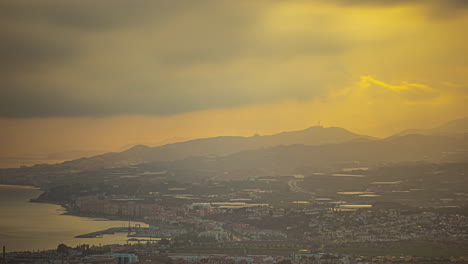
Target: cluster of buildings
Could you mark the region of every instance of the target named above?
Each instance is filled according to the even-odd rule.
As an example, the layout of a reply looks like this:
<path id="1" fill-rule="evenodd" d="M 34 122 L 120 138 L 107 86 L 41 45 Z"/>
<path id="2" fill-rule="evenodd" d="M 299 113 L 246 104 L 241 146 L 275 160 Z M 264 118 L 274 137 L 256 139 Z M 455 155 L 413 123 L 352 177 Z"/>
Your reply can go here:
<path id="1" fill-rule="evenodd" d="M 164 243 L 141 244 L 111 245 L 95 246 L 83 245 L 72 248 L 62 244 L 58 246 L 56 250 L 16 252 L 7 253 L 0 259 L 0 263 L 19 264 L 35 263 L 40 264 L 258 264 L 262 263 L 273 264 L 359 264 L 384 263 L 388 264 L 419 263 L 448 263 L 455 264 L 468 262 L 468 257 L 423 257 L 405 256 L 401 255 L 397 256 L 369 256 L 342 254 L 304 249 L 293 251 L 289 254 L 269 254 L 263 255 L 237 254 L 230 254 L 224 253 L 221 249 L 217 254 L 199 253 L 167 253 L 168 245 Z"/>
<path id="2" fill-rule="evenodd" d="M 300 250 L 289 255 L 259 255 L 237 254 L 201 254 L 179 253 L 161 253 L 161 245 L 157 246 L 137 245 L 108 245 L 106 246 L 89 248 L 83 251 L 81 247 L 71 248 L 65 246 L 66 250 L 52 250 L 37 252 L 18 252 L 8 253 L 6 259 L 2 259 L 3 263 L 17 264 L 22 263 L 65 264 L 134 264 L 141 263 L 152 264 L 150 263 L 161 264 L 167 263 L 174 264 L 258 264 L 262 263 L 273 264 L 279 263 L 288 264 L 304 264 L 309 263 L 326 264 L 349 264 L 349 257 L 330 253 L 321 253 L 308 250 Z M 96 253 L 100 251 L 104 252 Z"/>
<path id="3" fill-rule="evenodd" d="M 231 264 L 253 264 L 264 263 L 268 264 L 278 263 L 289 258 L 282 256 L 267 256 L 231 255 L 224 255 L 220 254 L 214 255 L 201 255 L 179 254 L 175 254 L 170 256 L 173 264 L 189 264 L 187 263 L 196 264 L 207 263 Z"/>
<path id="4" fill-rule="evenodd" d="M 73 209 L 78 212 L 84 214 L 93 215 L 116 216 L 134 218 L 142 218 L 146 216 L 155 215 L 160 215 L 164 209 L 160 205 L 153 203 L 141 203 L 136 201 L 126 200 L 101 200 L 94 197 L 84 197 L 76 200 Z"/>
<path id="5" fill-rule="evenodd" d="M 19 252 L 9 253 L 2 263 L 19 264 L 35 263 L 40 264 L 128 264 L 141 263 L 139 260 L 137 255 L 132 253 L 112 253 L 89 255 L 65 255 L 52 250 L 47 251 L 39 252 Z"/>
<path id="6" fill-rule="evenodd" d="M 164 226 L 155 233 L 149 234 L 141 232 L 135 236 L 149 236 L 165 238 L 172 238 L 195 231 L 200 241 L 245 241 L 288 240 L 287 232 L 289 228 L 300 228 L 303 232 L 303 239 L 310 241 L 320 241 L 337 243 L 370 242 L 388 242 L 414 239 L 461 240 L 468 240 L 468 216 L 455 214 L 444 214 L 432 212 L 409 212 L 404 210 L 367 208 L 350 212 L 343 212 L 321 207 L 313 208 L 292 208 L 288 210 L 274 207 L 264 203 L 248 203 L 242 200 L 223 202 L 199 202 L 176 207 L 165 206 L 155 203 L 146 203 L 142 201 L 127 199 L 98 199 L 94 197 L 83 197 L 75 201 L 75 210 L 84 214 L 127 217 L 129 219 L 135 219 Z M 263 219 L 275 218 L 287 220 L 291 215 L 303 215 L 307 220 L 307 225 L 276 228 L 249 224 L 256 221 L 260 223 Z M 214 217 L 221 215 L 226 215 L 220 218 Z"/>
<path id="7" fill-rule="evenodd" d="M 307 233 L 309 240 L 320 239 L 342 243 L 359 242 L 383 242 L 416 239 L 445 240 L 468 240 L 468 217 L 463 215 L 449 214 L 438 214 L 431 212 L 410 213 L 396 210 L 375 210 L 371 211 L 361 210 L 360 211 L 344 213 L 327 212 L 310 219 L 309 226 L 311 231 Z"/>
<path id="8" fill-rule="evenodd" d="M 277 230 L 257 228 L 247 224 L 237 224 L 237 223 L 231 225 L 231 229 L 233 233 L 235 233 L 238 237 L 242 237 L 247 239 L 248 240 L 285 240 L 287 239 L 287 235 L 283 232 Z"/>

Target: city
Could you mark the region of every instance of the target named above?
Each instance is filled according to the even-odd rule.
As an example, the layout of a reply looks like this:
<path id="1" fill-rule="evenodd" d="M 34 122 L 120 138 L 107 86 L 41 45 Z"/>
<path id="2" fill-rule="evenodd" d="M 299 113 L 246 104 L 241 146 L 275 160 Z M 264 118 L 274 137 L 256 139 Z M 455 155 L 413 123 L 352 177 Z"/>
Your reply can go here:
<path id="1" fill-rule="evenodd" d="M 1 264 L 261 264 L 333 264 L 468 263 L 468 4 L 468 0 L 42 0 L 1 0 L 0 5 L 0 228 Z"/>

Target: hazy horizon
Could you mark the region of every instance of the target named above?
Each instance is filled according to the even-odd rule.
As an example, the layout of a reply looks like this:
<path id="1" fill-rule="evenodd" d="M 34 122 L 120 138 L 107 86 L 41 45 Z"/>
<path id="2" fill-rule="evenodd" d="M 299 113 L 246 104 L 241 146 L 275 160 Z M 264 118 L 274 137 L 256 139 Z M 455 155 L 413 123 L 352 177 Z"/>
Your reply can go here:
<path id="1" fill-rule="evenodd" d="M 210 138 L 224 136 L 241 137 L 270 136 L 280 134 L 286 132 L 304 131 L 311 128 L 342 128 L 352 133 L 356 132 L 341 127 L 333 126 L 324 126 L 320 121 L 316 124 L 308 127 L 293 131 L 279 131 L 268 134 L 263 134 L 256 130 L 255 133 L 246 135 L 218 135 L 195 138 L 183 137 L 174 137 L 165 139 L 158 142 L 139 142 L 132 144 L 123 145 L 111 150 L 91 150 L 87 149 L 77 150 L 65 150 L 60 152 L 48 153 L 33 153 L 28 156 L 18 156 L 14 157 L 8 156 L 0 157 L 0 168 L 15 168 L 23 166 L 29 166 L 39 164 L 55 164 L 86 157 L 90 157 L 111 152 L 119 152 L 131 149 L 135 146 L 142 145 L 150 147 L 154 147 L 163 146 L 169 144 L 180 143 L 198 139 Z M 407 130 L 411 133 L 416 129 L 416 134 L 419 133 L 417 130 L 434 129 L 447 124 L 453 121 L 463 121 L 468 120 L 468 117 L 454 120 L 435 126 L 426 128 L 410 128 L 398 131 L 387 136 L 381 137 L 365 134 L 355 133 L 364 136 L 369 136 L 375 139 L 385 139 L 385 138 L 397 135 L 401 132 L 406 132 Z M 465 131 L 452 131 L 445 136 L 448 136 L 466 133 Z M 302 142 L 301 144 L 306 144 Z"/>

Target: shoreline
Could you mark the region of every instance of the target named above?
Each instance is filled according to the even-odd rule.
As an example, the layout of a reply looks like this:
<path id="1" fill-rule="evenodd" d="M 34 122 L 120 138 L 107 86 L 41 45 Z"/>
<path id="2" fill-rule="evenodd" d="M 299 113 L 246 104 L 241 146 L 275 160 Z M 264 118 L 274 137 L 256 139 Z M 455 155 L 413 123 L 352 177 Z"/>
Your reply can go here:
<path id="1" fill-rule="evenodd" d="M 30 198 L 28 202 L 33 203 L 39 203 L 57 205 L 63 208 L 63 212 L 59 215 L 68 215 L 72 216 L 88 218 L 92 218 L 96 221 L 123 221 L 143 223 L 143 224 L 150 225 L 143 219 L 130 219 L 118 216 L 99 215 L 93 214 L 85 214 L 77 212 L 71 209 L 67 204 L 49 200 L 40 199 L 40 196 L 46 191 L 42 187 L 30 185 L 12 184 L 0 184 L 0 187 L 23 189 L 39 190 L 43 192 L 34 198 Z"/>
<path id="2" fill-rule="evenodd" d="M 64 212 L 59 215 L 68 215 L 72 216 L 88 218 L 92 218 L 96 221 L 120 221 L 137 222 L 142 223 L 150 225 L 143 220 L 145 219 L 127 219 L 122 217 L 116 216 L 109 216 L 90 214 L 86 214 L 80 213 L 70 209 L 66 204 L 55 201 L 43 200 L 38 198 L 46 191 L 42 187 L 30 185 L 12 184 L 0 184 L 0 187 L 23 189 L 40 190 L 43 192 L 38 196 L 34 198 L 30 198 L 28 202 L 33 203 L 39 203 L 56 205 L 61 206 Z"/>
<path id="3" fill-rule="evenodd" d="M 101 221 L 105 220 L 112 221 L 119 221 L 136 222 L 143 223 L 147 225 L 149 225 L 148 223 L 144 222 L 144 219 L 127 219 L 117 216 L 109 216 L 99 215 L 87 214 L 83 214 L 75 212 L 70 212 L 67 208 L 65 212 L 61 215 L 69 215 L 73 216 L 91 218 L 95 218 L 96 220 L 94 221 Z"/>
<path id="4" fill-rule="evenodd" d="M 77 212 L 73 212 L 69 201 L 52 201 L 38 198 L 45 190 L 35 186 L 17 185 L 5 185 L 0 185 L 2 196 L 9 199 L 10 195 L 15 206 L 6 206 L 7 213 L 0 216 L 0 221 L 5 220 L 5 225 L 14 228 L 12 234 L 16 236 L 18 233 L 18 239 L 9 236 L 10 232 L 2 232 L 4 242 L 8 247 L 8 252 L 28 250 L 48 249 L 52 249 L 56 248 L 58 244 L 63 243 L 73 246 L 85 243 L 88 244 L 126 244 L 130 238 L 117 233 L 113 235 L 107 234 L 101 238 L 74 238 L 77 236 L 92 232 L 98 232 L 110 228 L 120 228 L 127 229 L 129 219 L 120 217 L 106 217 L 95 215 L 84 215 Z M 16 225 L 14 212 L 18 212 L 22 215 L 27 215 L 34 222 L 34 215 L 25 212 L 33 212 L 38 208 L 40 217 L 45 216 L 45 219 L 50 219 L 65 228 L 65 232 L 58 232 L 56 237 L 48 238 L 45 230 L 54 230 L 54 224 L 45 223 L 42 231 L 34 232 L 28 236 L 28 231 L 22 229 L 23 225 Z M 131 219 L 131 227 L 138 223 L 142 226 L 147 226 L 147 224 L 142 222 Z M 78 223 L 89 226 L 86 228 L 75 228 L 73 223 Z M 33 238 L 33 242 L 29 241 L 26 236 Z M 46 207 L 40 206 L 39 204 L 49 205 Z M 44 243 L 38 244 L 37 245 L 36 240 Z M 45 212 L 40 208 L 46 208 Z M 25 218 L 26 223 L 29 218 Z"/>
<path id="5" fill-rule="evenodd" d="M 45 200 L 38 200 L 37 198 L 33 198 L 28 202 L 34 203 L 38 203 L 51 204 L 61 206 L 64 210 L 65 211 L 59 215 L 66 215 L 80 217 L 89 218 L 93 218 L 95 222 L 96 221 L 121 221 L 136 222 L 143 223 L 148 225 L 150 225 L 143 220 L 145 219 L 130 219 L 117 216 L 95 215 L 97 214 L 86 214 L 80 213 L 70 209 L 67 205 L 58 202 Z"/>

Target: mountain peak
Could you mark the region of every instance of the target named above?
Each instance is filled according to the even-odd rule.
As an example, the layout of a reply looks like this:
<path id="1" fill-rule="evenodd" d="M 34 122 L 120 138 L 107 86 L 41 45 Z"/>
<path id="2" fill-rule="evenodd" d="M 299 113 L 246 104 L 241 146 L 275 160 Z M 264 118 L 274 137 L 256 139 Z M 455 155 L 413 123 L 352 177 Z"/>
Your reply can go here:
<path id="1" fill-rule="evenodd" d="M 152 148 L 146 145 L 140 144 L 139 145 L 135 145 L 125 151 L 132 152 L 137 152 L 142 151 L 149 150 Z"/>
<path id="2" fill-rule="evenodd" d="M 314 125 L 316 126 L 312 126 L 305 129 L 302 131 L 321 131 L 319 130 L 326 131 L 334 131 L 332 130 L 339 131 L 344 131 L 355 134 L 354 133 L 346 129 L 341 127 L 337 127 L 333 126 L 327 127 L 320 125 Z"/>
<path id="3" fill-rule="evenodd" d="M 307 131 L 318 130 L 326 129 L 325 127 L 316 125 L 317 126 L 313 126 L 303 129 L 303 131 Z"/>

